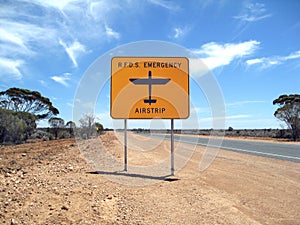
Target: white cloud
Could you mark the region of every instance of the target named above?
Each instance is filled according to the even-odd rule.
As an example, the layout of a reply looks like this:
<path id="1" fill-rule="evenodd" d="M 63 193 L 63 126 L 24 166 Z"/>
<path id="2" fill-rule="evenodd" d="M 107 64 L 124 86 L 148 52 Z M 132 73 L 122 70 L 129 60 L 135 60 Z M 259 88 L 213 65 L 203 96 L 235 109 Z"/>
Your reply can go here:
<path id="1" fill-rule="evenodd" d="M 65 50 L 72 62 L 75 67 L 78 67 L 77 58 L 78 56 L 79 58 L 80 53 L 84 53 L 86 52 L 85 48 L 86 47 L 79 42 L 77 41 L 74 42 L 70 45 L 68 45 L 61 40 L 59 40 L 60 45 L 64 47 Z"/>
<path id="2" fill-rule="evenodd" d="M 242 11 L 239 16 L 234 16 L 234 18 L 240 20 L 244 22 L 253 22 L 261 20 L 273 16 L 270 14 L 265 12 L 267 11 L 264 4 L 260 3 L 250 3 L 245 5 Z"/>
<path id="3" fill-rule="evenodd" d="M 238 115 L 234 115 L 222 117 L 216 117 L 214 118 L 209 116 L 207 117 L 202 117 L 198 116 L 198 118 L 197 122 L 199 123 L 201 127 L 200 129 L 209 129 L 213 127 L 213 123 L 217 121 L 225 121 L 225 127 L 223 126 L 223 122 L 221 126 L 219 125 L 213 128 L 218 129 L 223 129 L 229 126 L 235 125 L 237 122 L 242 121 L 243 121 L 252 117 L 251 115 L 245 114 L 236 114 Z M 187 128 L 193 128 L 195 129 L 191 123 L 191 126 Z"/>
<path id="4" fill-rule="evenodd" d="M 119 33 L 115 31 L 111 28 L 106 25 L 105 26 L 105 32 L 107 36 L 115 39 L 120 39 L 120 35 Z"/>
<path id="5" fill-rule="evenodd" d="M 0 67 L 1 71 L 0 76 L 4 76 L 2 77 L 8 79 L 12 78 L 18 80 L 19 80 L 22 78 L 22 74 L 20 70 L 21 67 L 24 63 L 25 62 L 21 60 L 17 60 L 6 58 L 4 58 L 0 57 Z M 9 75 L 11 76 L 8 76 Z"/>
<path id="6" fill-rule="evenodd" d="M 161 0 L 147 0 L 152 4 L 157 5 L 161 7 L 171 11 L 175 11 L 181 8 L 178 5 L 171 1 Z"/>
<path id="7" fill-rule="evenodd" d="M 28 48 L 25 45 L 23 38 L 19 36 L 19 34 L 15 32 L 12 32 L 11 30 L 0 28 L 0 41 L 5 42 L 6 45 L 13 45 L 17 46 L 20 50 L 20 54 L 22 52 L 29 52 Z M 1 25 L 3 23 L 1 22 L 0 22 Z"/>
<path id="8" fill-rule="evenodd" d="M 15 74 L 14 79 L 18 79 L 22 78 L 20 69 L 26 64 L 30 69 L 30 58 L 38 57 L 41 54 L 45 54 L 45 49 L 50 54 L 57 54 L 58 49 L 62 46 L 67 53 L 74 66 L 78 66 L 77 60 L 80 55 L 86 52 L 85 43 L 95 43 L 99 44 L 99 40 L 107 41 L 107 40 L 120 38 L 120 34 L 111 28 L 109 25 L 108 17 L 115 17 L 119 11 L 117 13 L 110 10 L 120 3 L 111 4 L 108 0 L 101 1 L 105 7 L 94 7 L 92 15 L 90 10 L 91 6 L 99 1 L 92 0 L 90 1 L 76 0 L 55 0 L 51 1 L 35 0 L 24 0 L 20 1 L 16 1 L 15 4 L 3 4 L 0 8 L 0 56 L 2 60 L 1 70 L 6 72 L 10 69 L 9 74 Z M 102 17 L 96 18 L 95 15 L 103 15 Z M 8 63 L 2 63 L 5 58 Z M 103 14 L 103 10 L 108 13 Z M 32 13 L 34 12 L 42 12 L 40 13 Z"/>
<path id="9" fill-rule="evenodd" d="M 289 54 L 291 55 L 285 56 L 282 58 L 285 60 L 287 60 L 300 58 L 300 49 L 299 51 Z"/>
<path id="10" fill-rule="evenodd" d="M 246 104 L 253 104 L 262 103 L 266 103 L 265 101 L 257 100 L 247 100 L 243 101 L 240 101 L 229 103 L 226 104 L 226 107 L 233 107 L 237 106 L 240 107 Z"/>
<path id="11" fill-rule="evenodd" d="M 222 117 L 218 117 L 212 118 L 214 117 L 207 117 L 199 119 L 200 122 L 207 122 L 215 120 L 222 120 L 237 119 L 250 118 L 251 116 L 252 115 L 241 114 L 239 115 L 235 115 Z"/>
<path id="12" fill-rule="evenodd" d="M 44 46 L 48 46 L 49 48 L 49 43 L 52 43 L 55 39 L 56 32 L 51 28 L 45 28 L 41 27 L 37 24 L 33 24 L 25 22 L 12 21 L 5 19 L 0 19 L 0 35 L 1 47 L 6 46 L 12 46 L 10 48 L 17 52 L 2 52 L 2 54 L 9 54 L 13 53 L 13 55 L 29 55 L 34 52 L 33 48 L 37 45 Z M 13 49 L 12 47 L 18 47 Z"/>
<path id="13" fill-rule="evenodd" d="M 179 39 L 185 36 L 189 31 L 190 30 L 189 27 L 185 26 L 186 27 L 175 27 L 173 31 L 174 31 L 174 34 L 172 36 L 173 39 Z"/>
<path id="14" fill-rule="evenodd" d="M 247 60 L 246 62 L 248 65 L 252 65 L 256 64 L 261 63 L 263 62 L 263 58 L 254 58 L 256 59 Z"/>
<path id="15" fill-rule="evenodd" d="M 240 43 L 232 43 L 220 44 L 213 42 L 208 43 L 203 45 L 200 49 L 192 50 L 192 52 L 199 56 L 200 59 L 191 59 L 190 62 L 191 71 L 197 73 L 195 72 L 203 71 L 204 66 L 203 63 L 211 70 L 215 69 L 219 67 L 229 65 L 233 60 L 247 56 L 253 53 L 259 46 L 260 42 L 253 40 Z"/>
<path id="16" fill-rule="evenodd" d="M 286 56 L 275 56 L 258 58 L 250 59 L 246 61 L 246 64 L 249 66 L 254 66 L 254 65 L 258 66 L 262 69 L 265 69 L 273 66 L 278 65 L 290 60 L 299 59 L 300 57 L 300 51 L 296 51 Z"/>
<path id="17" fill-rule="evenodd" d="M 114 15 L 119 14 L 121 10 L 126 10 L 125 8 L 130 5 L 123 5 L 119 4 L 123 2 L 117 2 L 110 0 L 104 0 L 100 1 L 93 1 L 89 3 L 87 14 L 91 16 L 94 20 L 98 21 L 102 21 L 107 23 L 110 17 Z M 125 3 L 126 4 L 126 1 L 122 1 Z"/>
<path id="18" fill-rule="evenodd" d="M 172 11 L 179 9 L 178 4 L 171 1 L 161 0 L 152 0 L 138 1 L 126 0 L 122 1 L 114 0 L 91 0 L 87 1 L 83 0 L 53 0 L 49 1 L 39 0 L 15 0 L 14 2 L 10 1 L 5 4 L 1 4 L 0 11 L 0 57 L 13 60 L 4 68 L 13 68 L 12 73 L 18 78 L 22 77 L 19 70 L 25 65 L 30 69 L 30 58 L 38 57 L 47 51 L 47 54 L 56 54 L 62 46 L 68 55 L 74 66 L 78 67 L 78 58 L 81 54 L 86 52 L 86 46 L 99 45 L 108 41 L 115 40 L 119 40 L 122 36 L 120 32 L 114 28 L 114 24 L 118 23 L 120 19 L 126 19 L 136 14 L 141 15 L 141 8 L 146 8 L 150 4 Z"/>
<path id="19" fill-rule="evenodd" d="M 32 1 L 45 7 L 51 7 L 56 8 L 62 11 L 62 10 L 66 8 L 66 6 L 71 4 L 74 3 L 81 2 L 77 0 L 53 0 L 49 1 L 39 0 L 32 0 Z"/>
<path id="20" fill-rule="evenodd" d="M 47 87 L 49 85 L 43 80 L 39 80 L 39 82 L 42 86 Z"/>
<path id="21" fill-rule="evenodd" d="M 66 82 L 72 79 L 70 77 L 71 74 L 69 73 L 65 73 L 61 76 L 52 76 L 51 79 L 58 83 L 62 84 L 62 85 L 67 87 L 70 85 Z"/>
<path id="22" fill-rule="evenodd" d="M 58 16 L 57 23 L 57 29 L 61 31 L 58 38 L 62 40 L 67 40 L 75 42 L 79 42 L 83 45 L 91 44 L 91 42 L 95 42 L 99 45 L 99 40 L 105 41 L 109 41 L 112 39 L 118 39 L 121 37 L 120 33 L 112 29 L 111 24 L 117 20 L 122 13 L 135 12 L 134 10 L 127 10 L 137 3 L 129 1 L 102 0 L 103 1 L 93 0 L 86 1 L 84 0 L 62 0 L 64 1 L 57 0 L 51 1 L 35 0 L 35 2 L 49 12 L 54 12 Z"/>
<path id="23" fill-rule="evenodd" d="M 180 28 L 175 28 L 174 31 L 175 31 L 174 38 L 177 39 L 182 36 L 184 35 L 184 31 Z"/>
<path id="24" fill-rule="evenodd" d="M 250 118 L 251 116 L 252 115 L 240 114 L 242 115 L 238 115 L 226 116 L 226 119 L 237 119 L 246 118 Z"/>
<path id="25" fill-rule="evenodd" d="M 8 14 L 11 15 L 11 19 L 5 16 L 6 11 L 1 12 L 0 19 L 0 59 L 0 68 L 2 73 L 9 74 L 11 79 L 20 80 L 23 76 L 21 70 L 26 63 L 28 59 L 36 54 L 36 49 L 40 49 L 42 47 L 50 47 L 53 39 L 54 39 L 55 33 L 51 28 L 43 28 L 38 25 L 32 24 L 27 21 L 20 22 L 16 20 L 14 22 L 14 16 L 18 15 L 17 12 L 12 10 L 12 9 L 8 9 Z M 15 13 L 13 15 L 12 11 Z"/>

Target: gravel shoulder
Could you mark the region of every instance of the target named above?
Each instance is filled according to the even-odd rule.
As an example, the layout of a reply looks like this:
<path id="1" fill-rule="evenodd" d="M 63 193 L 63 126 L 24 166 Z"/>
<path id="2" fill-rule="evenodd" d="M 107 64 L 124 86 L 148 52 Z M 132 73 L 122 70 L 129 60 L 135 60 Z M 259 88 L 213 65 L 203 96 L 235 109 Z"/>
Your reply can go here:
<path id="1" fill-rule="evenodd" d="M 137 169 L 148 167 L 154 162 L 158 164 L 168 159 L 170 144 L 167 140 L 155 144 L 155 148 L 145 151 L 145 147 L 152 144 L 154 140 L 143 137 L 136 137 L 136 143 L 129 144 L 128 155 L 129 167 L 127 172 L 107 173 L 98 170 L 92 165 L 87 163 L 85 153 L 91 153 L 95 150 L 93 140 L 86 141 L 84 151 L 77 146 L 81 144 L 70 139 L 31 143 L 15 146 L 0 146 L 0 224 L 7 224 L 300 224 L 300 164 L 296 163 L 224 151 L 220 151 L 218 155 L 209 168 L 202 172 L 199 171 L 199 163 L 206 148 L 196 146 L 192 156 L 186 155 L 189 145 L 181 146 L 176 155 L 177 159 L 185 159 L 186 163 L 175 174 L 179 180 L 171 182 L 160 179 L 167 174 L 169 169 L 158 171 L 158 175 L 144 175 L 145 171 Z M 122 144 L 112 131 L 100 137 L 103 143 L 102 147 L 122 165 L 123 159 L 123 148 Z M 125 178 L 142 182 L 155 181 L 146 185 L 128 185 L 121 182 Z M 115 183 L 114 179 L 121 180 Z"/>

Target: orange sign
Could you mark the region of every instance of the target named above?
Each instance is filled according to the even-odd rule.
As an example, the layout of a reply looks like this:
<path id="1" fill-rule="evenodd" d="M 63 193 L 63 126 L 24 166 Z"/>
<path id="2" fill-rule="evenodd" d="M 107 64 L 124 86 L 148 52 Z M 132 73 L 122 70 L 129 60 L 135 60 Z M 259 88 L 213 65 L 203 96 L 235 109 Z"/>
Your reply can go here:
<path id="1" fill-rule="evenodd" d="M 110 109 L 111 117 L 117 119 L 151 119 L 155 118 L 166 119 L 171 119 L 188 118 L 189 114 L 189 63 L 187 58 L 183 57 L 114 57 L 111 61 L 111 102 Z"/>

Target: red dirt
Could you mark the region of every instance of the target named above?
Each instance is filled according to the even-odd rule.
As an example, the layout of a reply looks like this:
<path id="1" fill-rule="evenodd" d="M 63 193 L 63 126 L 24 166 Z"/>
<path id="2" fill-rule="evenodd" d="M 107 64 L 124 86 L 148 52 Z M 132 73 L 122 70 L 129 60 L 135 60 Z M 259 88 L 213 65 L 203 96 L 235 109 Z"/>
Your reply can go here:
<path id="1" fill-rule="evenodd" d="M 199 163 L 205 148 L 197 147 L 193 155 L 184 167 L 175 174 L 179 180 L 171 182 L 159 180 L 150 185 L 140 186 L 124 185 L 121 180 L 123 175 L 118 175 L 121 182 L 112 182 L 109 176 L 102 174 L 96 174 L 94 169 L 88 165 L 83 157 L 83 151 L 79 151 L 77 144 L 74 140 L 69 139 L 0 147 L 0 224 L 7 224 L 300 224 L 300 164 L 296 163 L 224 151 L 220 151 L 217 157 L 208 169 L 203 172 L 198 171 Z M 165 141 L 151 151 L 133 151 L 130 147 L 128 157 L 129 165 L 146 166 L 154 162 L 158 162 L 168 156 L 169 142 Z M 107 150 L 121 162 L 123 161 L 123 151 L 121 143 L 115 138 L 114 133 L 107 133 L 101 137 Z M 131 173 L 130 166 L 125 178 L 130 179 L 135 176 L 144 181 L 154 178 Z M 146 143 L 147 139 L 139 138 Z"/>

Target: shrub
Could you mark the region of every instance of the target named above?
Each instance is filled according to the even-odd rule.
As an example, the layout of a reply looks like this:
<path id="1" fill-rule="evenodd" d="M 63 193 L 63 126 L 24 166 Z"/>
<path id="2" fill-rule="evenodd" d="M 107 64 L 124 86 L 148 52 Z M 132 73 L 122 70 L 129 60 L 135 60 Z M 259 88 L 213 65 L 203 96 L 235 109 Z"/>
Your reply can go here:
<path id="1" fill-rule="evenodd" d="M 59 134 L 58 138 L 61 139 L 67 138 L 71 138 L 71 134 L 69 132 L 65 131 L 61 131 Z"/>
<path id="2" fill-rule="evenodd" d="M 36 122 L 35 124 L 36 117 L 32 114 L 24 112 L 15 112 L 11 110 L 1 109 L 0 107 L 0 143 L 4 143 L 6 144 L 11 143 L 18 144 L 28 139 L 35 129 L 36 127 Z"/>

